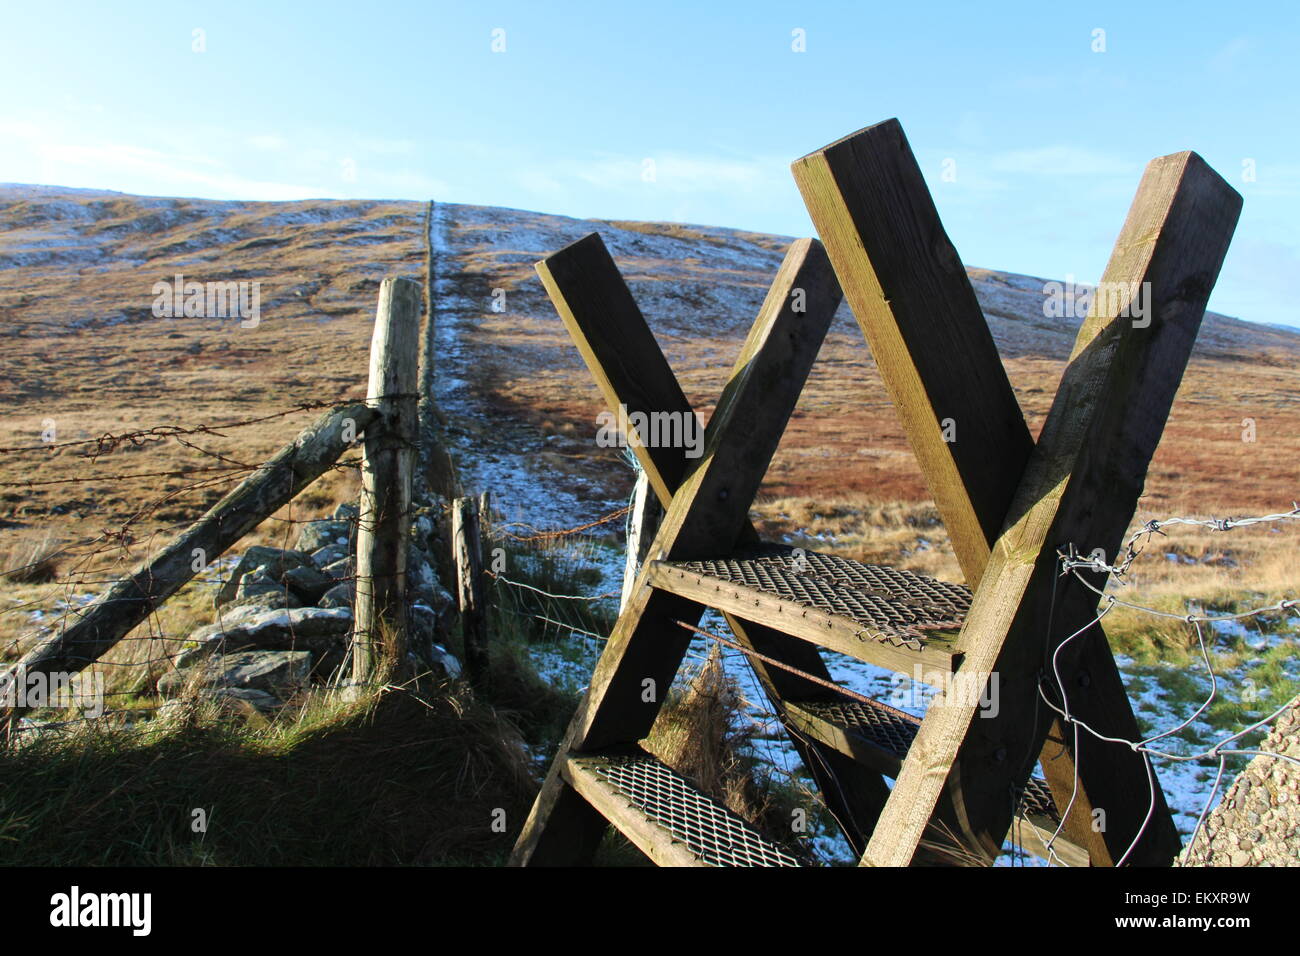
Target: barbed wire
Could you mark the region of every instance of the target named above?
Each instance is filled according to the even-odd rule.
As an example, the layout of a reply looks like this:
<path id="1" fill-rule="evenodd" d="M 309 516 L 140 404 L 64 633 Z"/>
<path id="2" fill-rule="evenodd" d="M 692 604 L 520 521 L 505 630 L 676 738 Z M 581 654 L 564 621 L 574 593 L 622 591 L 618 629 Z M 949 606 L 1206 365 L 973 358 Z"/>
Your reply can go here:
<path id="1" fill-rule="evenodd" d="M 497 526 L 502 536 L 521 542 L 539 541 L 575 535 L 615 520 L 629 513 L 630 508 L 626 506 L 590 522 L 570 528 L 554 530 L 539 530 L 525 522 L 516 521 L 506 522 Z M 534 533 L 529 535 L 517 535 L 505 529 L 511 527 L 520 527 L 533 529 Z"/>
<path id="2" fill-rule="evenodd" d="M 95 445 L 95 451 L 83 457 L 93 460 L 103 455 L 109 454 L 122 444 L 141 446 L 164 441 L 168 438 L 193 435 L 214 435 L 220 438 L 223 431 L 260 424 L 306 411 L 345 407 L 364 399 L 353 399 L 334 402 L 309 402 L 299 403 L 287 409 L 263 416 L 208 425 L 185 426 L 170 424 L 153 426 L 119 434 L 105 433 L 99 437 L 62 442 L 42 442 L 36 445 L 0 447 L 0 454 L 15 454 L 52 451 L 58 449 Z"/>
<path id="3" fill-rule="evenodd" d="M 1148 830 L 1157 804 L 1153 758 L 1184 763 L 1214 760 L 1218 762 L 1215 778 L 1186 846 L 1193 847 L 1218 796 L 1229 756 L 1270 756 L 1300 766 L 1300 760 L 1286 754 L 1230 745 L 1270 725 L 1296 701 L 1290 697 L 1264 716 L 1195 753 L 1176 753 L 1153 745 L 1160 741 L 1178 734 L 1195 724 L 1217 699 L 1220 679 L 1215 669 L 1202 625 L 1242 619 L 1300 607 L 1300 601 L 1289 598 L 1236 613 L 1214 614 L 1196 613 L 1178 614 L 1120 599 L 1087 579 L 1085 571 L 1106 575 L 1109 580 L 1121 584 L 1151 537 L 1169 526 L 1196 526 L 1219 532 L 1257 525 L 1300 519 L 1300 507 L 1293 502 L 1292 510 L 1251 517 L 1210 518 L 1176 517 L 1148 521 L 1125 542 L 1123 556 L 1112 565 L 1096 555 L 1080 559 L 1073 544 L 1059 550 L 1060 578 L 1070 575 L 1102 599 L 1096 616 L 1057 645 L 1051 657 L 1051 673 L 1059 703 L 1049 697 L 1043 681 L 1039 682 L 1038 697 L 1072 728 L 1075 739 L 1074 754 L 1078 754 L 1078 734 L 1082 731 L 1102 742 L 1126 746 L 1143 757 L 1149 785 L 1147 814 L 1133 839 L 1115 865 L 1124 866 Z M 1060 656 L 1066 647 L 1097 625 L 1118 605 L 1167 619 L 1181 620 L 1194 629 L 1201 662 L 1210 683 L 1208 694 L 1192 714 L 1171 728 L 1136 740 L 1101 733 L 1070 712 L 1068 692 L 1060 671 Z M 1064 827 L 1079 790 L 1079 766 L 1075 762 L 1072 797 L 1053 836 L 1048 841 L 1049 853 Z"/>
<path id="4" fill-rule="evenodd" d="M 1300 504 L 1294 502 L 1290 511 L 1252 517 L 1202 518 L 1186 517 L 1173 517 L 1145 522 L 1123 545 L 1123 555 L 1112 565 L 1094 554 L 1085 559 L 1078 557 L 1072 544 L 1067 548 L 1068 553 L 1063 562 L 1063 570 L 1086 569 L 1113 575 L 1118 579 L 1123 579 L 1134 561 L 1143 553 L 1145 543 L 1154 535 L 1166 536 L 1163 528 L 1177 526 L 1198 526 L 1214 531 L 1224 532 L 1237 528 L 1289 520 L 1300 520 Z"/>

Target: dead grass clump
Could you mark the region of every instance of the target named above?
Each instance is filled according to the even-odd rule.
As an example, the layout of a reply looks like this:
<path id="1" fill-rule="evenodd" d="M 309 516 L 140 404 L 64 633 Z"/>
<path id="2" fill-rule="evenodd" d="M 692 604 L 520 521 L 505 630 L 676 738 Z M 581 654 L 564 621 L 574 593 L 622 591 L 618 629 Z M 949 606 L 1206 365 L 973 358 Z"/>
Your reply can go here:
<path id="1" fill-rule="evenodd" d="M 690 675 L 685 689 L 671 692 L 650 734 L 643 743 L 647 750 L 685 777 L 706 794 L 758 828 L 776 842 L 792 844 L 790 817 L 775 795 L 758 780 L 753 759 L 744 753 L 754 734 L 743 721 L 744 702 L 738 683 L 725 672 L 719 649 L 715 646 L 704 663 Z"/>
<path id="2" fill-rule="evenodd" d="M 42 733 L 20 747 L 0 752 L 0 773 L 8 783 L 0 792 L 0 865 L 498 865 L 505 861 L 537 789 L 517 733 L 492 710 L 457 690 L 427 697 L 392 689 L 351 704 L 317 693 L 298 711 L 257 725 L 206 703 L 172 707 L 168 716 L 132 726 L 92 723 L 73 733 Z M 196 809 L 202 809 L 207 830 L 195 832 Z"/>
<path id="3" fill-rule="evenodd" d="M 19 584 L 46 584 L 57 580 L 59 572 L 59 559 L 63 551 L 52 533 L 47 531 L 42 535 L 21 536 L 12 541 L 0 559 L 0 581 Z"/>

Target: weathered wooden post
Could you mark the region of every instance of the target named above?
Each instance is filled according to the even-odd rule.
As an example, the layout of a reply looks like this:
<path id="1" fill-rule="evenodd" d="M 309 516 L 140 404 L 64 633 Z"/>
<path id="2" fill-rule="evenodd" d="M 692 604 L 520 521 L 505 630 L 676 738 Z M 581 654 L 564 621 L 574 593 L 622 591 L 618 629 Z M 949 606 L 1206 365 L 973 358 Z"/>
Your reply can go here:
<path id="1" fill-rule="evenodd" d="M 365 433 L 357 546 L 357 573 L 353 646 L 353 680 L 361 684 L 370 680 L 382 658 L 400 667 L 406 656 L 406 558 L 412 482 L 417 444 L 418 361 L 421 302 L 420 284 L 407 279 L 389 277 L 381 285 L 371 348 L 367 402 L 381 414 Z"/>
<path id="2" fill-rule="evenodd" d="M 461 615 L 466 675 L 472 684 L 481 688 L 487 685 L 489 660 L 487 641 L 486 610 L 483 582 L 482 554 L 477 502 L 471 497 L 459 497 L 454 501 L 452 531 L 457 577 L 458 607 Z"/>
<path id="3" fill-rule="evenodd" d="M 620 601 L 620 614 L 627 605 L 633 592 L 637 575 L 643 566 L 651 544 L 654 539 L 663 515 L 663 508 L 657 496 L 652 492 L 648 474 L 638 467 L 637 478 L 631 499 L 626 541 L 626 563 Z"/>

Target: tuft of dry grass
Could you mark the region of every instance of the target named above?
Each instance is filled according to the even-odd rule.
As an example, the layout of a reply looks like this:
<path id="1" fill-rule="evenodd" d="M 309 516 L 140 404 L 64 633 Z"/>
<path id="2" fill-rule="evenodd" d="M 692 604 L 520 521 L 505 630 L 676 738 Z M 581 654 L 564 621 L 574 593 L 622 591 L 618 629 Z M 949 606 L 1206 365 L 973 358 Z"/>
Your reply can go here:
<path id="1" fill-rule="evenodd" d="M 0 865 L 496 865 L 505 861 L 537 789 L 517 733 L 491 708 L 458 691 L 427 697 L 390 689 L 354 703 L 315 693 L 295 713 L 251 722 L 213 705 L 176 705 L 166 716 L 137 727 L 100 721 L 65 734 L 44 734 L 0 754 L 0 771 L 7 783 L 0 793 Z M 192 828 L 199 808 L 208 822 L 205 833 Z"/>
<path id="2" fill-rule="evenodd" d="M 746 723 L 745 704 L 737 681 L 726 673 L 718 646 L 713 647 L 706 660 L 687 675 L 683 688 L 672 691 L 643 746 L 707 795 L 753 825 L 770 838 L 800 853 L 790 825 L 790 808 L 755 773 L 755 761 L 745 753 L 754 733 Z"/>
<path id="3" fill-rule="evenodd" d="M 54 534 L 48 529 L 42 534 L 27 533 L 16 535 L 6 541 L 4 550 L 0 554 L 0 580 L 8 584 L 47 584 L 57 580 L 59 573 L 59 564 L 63 551 Z"/>

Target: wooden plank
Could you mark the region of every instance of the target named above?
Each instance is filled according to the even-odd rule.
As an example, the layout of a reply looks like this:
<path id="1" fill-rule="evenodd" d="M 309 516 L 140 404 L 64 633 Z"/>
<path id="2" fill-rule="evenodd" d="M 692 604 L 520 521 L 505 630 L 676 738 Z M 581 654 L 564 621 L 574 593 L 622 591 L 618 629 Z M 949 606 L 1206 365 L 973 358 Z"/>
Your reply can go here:
<path id="1" fill-rule="evenodd" d="M 1070 867 L 1088 867 L 1091 863 L 1089 854 L 1086 850 L 1061 836 L 1056 836 L 1056 823 L 1047 819 L 1025 818 L 1018 815 L 1013 821 L 1006 839 L 1030 853 L 1042 859 Z"/>
<path id="2" fill-rule="evenodd" d="M 850 619 L 814 608 L 805 608 L 763 591 L 733 582 L 726 582 L 659 562 L 652 562 L 647 583 L 741 618 L 745 621 L 757 623 L 847 656 L 911 676 L 918 665 L 927 673 L 952 673 L 959 658 L 954 647 L 958 629 L 933 632 L 934 636 L 916 649 L 863 634 L 864 627 Z"/>
<path id="3" fill-rule="evenodd" d="M 357 573 L 352 653 L 354 682 L 363 683 L 369 680 L 383 660 L 399 668 L 406 660 L 407 636 L 406 562 L 412 487 L 418 431 L 418 369 L 421 289 L 419 283 L 403 278 L 388 277 L 381 284 L 370 355 L 370 375 L 367 398 L 382 416 L 365 434 L 357 541 Z"/>
<path id="4" fill-rule="evenodd" d="M 1052 714 L 1035 696 L 1044 664 L 1070 634 L 1069 624 L 1088 619 L 1098 606 L 1097 596 L 1072 578 L 1058 579 L 1057 549 L 1072 543 L 1085 553 L 1097 547 L 1114 555 L 1131 518 L 1241 208 L 1241 197 L 1192 152 L 1157 158 L 1148 166 L 1103 278 L 1103 288 L 1140 290 L 1147 302 L 1142 322 L 1120 314 L 1126 302 L 1099 295 L 1081 329 L 1052 406 L 968 614 L 959 644 L 966 653 L 961 670 L 979 675 L 998 674 L 1002 690 L 996 715 L 976 720 L 977 706 L 940 697 L 930 708 L 862 862 L 872 865 L 906 865 L 913 857 L 921 834 L 950 773 L 957 777 L 969 829 L 991 859 L 1011 820 L 1009 793 L 1027 777 L 1047 735 Z M 1082 649 L 1076 640 L 1059 652 L 1067 673 L 1072 672 Z M 1127 804 L 1145 801 L 1145 788 L 1119 796 Z M 1100 805 L 1109 817 L 1122 808 Z"/>
<path id="5" fill-rule="evenodd" d="M 203 517 L 132 575 L 113 585 L 62 631 L 45 639 L 0 676 L 0 700 L 19 699 L 8 687 L 17 674 L 76 673 L 97 660 L 197 573 L 195 553 L 203 555 L 202 567 L 209 565 L 333 465 L 340 455 L 376 419 L 378 412 L 364 403 L 353 403 L 323 414 L 266 463 L 208 510 Z M 16 719 L 29 709 L 17 707 L 0 710 L 0 720 Z"/>
<path id="6" fill-rule="evenodd" d="M 902 765 L 902 758 L 894 751 L 869 738 L 855 728 L 829 720 L 799 703 L 786 701 L 786 714 L 798 731 L 814 738 L 891 777 L 897 777 Z M 1050 854 L 1046 846 L 1056 832 L 1056 822 L 1047 817 L 1017 815 L 1006 838 L 1034 855 L 1070 866 L 1089 866 L 1088 852 L 1062 836 L 1055 838 Z"/>
<path id="7" fill-rule="evenodd" d="M 788 701 L 785 703 L 787 717 L 800 733 L 810 736 L 828 745 L 889 777 L 897 777 L 903 760 L 891 750 L 887 749 L 846 727 L 826 719 L 796 702 Z"/>
<path id="8" fill-rule="evenodd" d="M 968 585 L 975 590 L 983 569 L 980 557 L 997 536 L 1033 444 L 972 287 L 956 251 L 947 236 L 900 124 L 892 119 L 850 135 L 793 163 L 793 175 L 859 324 L 940 511 Z M 952 420 L 956 441 L 946 441 L 944 422 Z"/>
<path id="9" fill-rule="evenodd" d="M 707 431 L 702 455 L 675 492 L 649 552 L 654 559 L 686 560 L 729 552 L 748 521 L 748 510 L 799 395 L 841 296 L 820 243 L 801 239 L 791 246 L 736 364 L 736 370 L 724 390 Z M 585 750 L 628 741 L 623 732 L 625 703 L 609 701 L 613 706 L 583 707 L 576 718 Z M 644 629 L 633 614 L 623 615 L 607 645 L 615 649 L 621 633 Z M 600 688 L 603 668 L 612 679 L 617 659 L 606 650 L 591 681 L 592 689 Z M 806 291 L 806 311 L 795 312 L 790 292 L 797 287 Z M 681 606 L 682 599 L 656 591 L 648 602 Z M 631 712 L 646 710 L 634 703 Z"/>
<path id="10" fill-rule="evenodd" d="M 802 239 L 792 245 L 776 277 L 710 423 L 702 456 L 691 464 L 680 447 L 641 448 L 637 453 L 660 499 L 671 503 L 651 548 L 651 555 L 682 559 L 708 552 L 726 553 L 752 533 L 747 512 L 841 297 L 821 244 Z M 537 267 L 611 408 L 690 413 L 689 405 L 598 237 L 587 237 Z M 698 622 L 703 606 L 638 583 L 606 646 L 561 752 L 590 750 L 640 739 L 648 732 L 692 636 L 673 621 Z M 553 766 L 516 846 L 514 862 L 550 864 L 575 860 L 574 845 L 592 846 L 591 834 L 547 833 L 547 819 L 561 813 L 581 827 L 594 825 L 574 806 Z M 791 292 L 802 288 L 802 311 L 795 311 Z M 645 699 L 646 680 L 657 691 L 653 699 Z"/>
<path id="11" fill-rule="evenodd" d="M 630 413 L 667 412 L 678 415 L 691 414 L 691 408 L 601 238 L 594 233 L 540 262 L 537 270 L 612 413 L 623 407 Z M 796 739 L 794 747 L 820 787 L 835 818 L 847 824 L 846 837 L 859 854 L 865 848 L 867 836 L 889 792 L 880 775 L 868 773 L 830 748 L 810 747 Z M 824 681 L 830 676 L 816 648 L 773 630 L 728 616 L 728 624 L 739 642 Z M 634 449 L 662 508 L 667 506 L 689 463 L 682 449 L 640 449 Z M 779 714 L 781 698 L 794 695 L 802 699 L 818 699 L 829 693 L 820 684 L 754 660 L 755 672 Z M 546 811 L 553 815 L 568 813 L 575 819 L 591 818 L 583 801 L 566 803 L 562 796 Z M 759 538 L 747 520 L 737 541 L 737 547 L 755 544 Z M 545 789 L 539 804 L 551 800 Z M 562 832 L 572 832 L 576 827 L 557 827 Z"/>
<path id="12" fill-rule="evenodd" d="M 630 413 L 637 410 L 648 412 L 690 413 L 690 406 L 649 327 L 599 235 L 594 232 L 537 263 L 536 270 L 611 411 L 617 412 L 621 404 Z M 680 450 L 665 446 L 647 447 L 644 443 L 632 448 L 660 500 L 666 507 L 691 462 Z"/>
<path id="13" fill-rule="evenodd" d="M 793 172 L 866 337 L 929 483 L 969 587 L 977 589 L 1035 444 L 1009 385 L 987 325 L 961 263 L 946 235 L 900 125 L 892 120 L 859 132 L 794 163 Z M 1122 854 L 1143 822 L 1147 808 L 1129 808 L 1122 799 L 1136 787 L 1146 788 L 1147 772 L 1139 754 L 1080 739 L 1079 763 L 1087 768 L 1075 788 L 1074 735 L 1055 722 L 1041 762 L 1055 797 L 1063 806 L 1073 802 L 1065 832 L 1103 865 Z M 1133 736 L 1137 728 L 1121 677 L 1103 635 L 1085 646 L 1079 675 L 1065 675 L 1081 687 L 1076 703 L 1079 718 L 1113 736 Z M 1167 862 L 1181 845 L 1162 792 L 1157 792 L 1154 819 L 1136 857 L 1143 863 Z M 1090 826 L 1094 802 L 1117 808 L 1106 833 L 1096 833 Z M 943 420 L 950 418 L 955 430 L 945 434 Z"/>

